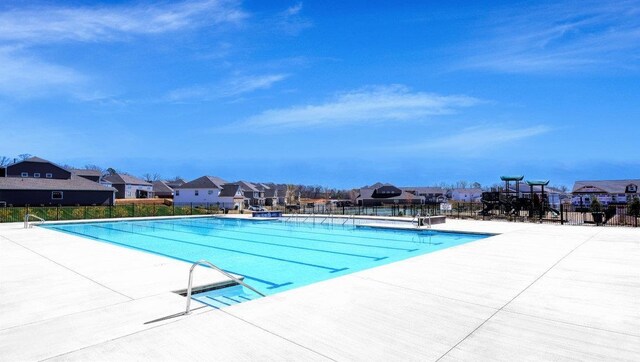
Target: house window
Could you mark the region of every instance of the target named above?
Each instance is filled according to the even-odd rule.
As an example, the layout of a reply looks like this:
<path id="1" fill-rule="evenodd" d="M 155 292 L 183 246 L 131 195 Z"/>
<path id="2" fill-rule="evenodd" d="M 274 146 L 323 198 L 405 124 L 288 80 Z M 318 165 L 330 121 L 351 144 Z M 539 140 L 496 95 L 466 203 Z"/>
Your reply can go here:
<path id="1" fill-rule="evenodd" d="M 40 173 L 35 173 L 33 174 L 34 178 L 40 178 Z"/>
<path id="2" fill-rule="evenodd" d="M 53 191 L 52 194 L 51 198 L 54 200 L 62 200 L 63 198 L 63 192 L 61 191 Z"/>
<path id="3" fill-rule="evenodd" d="M 26 172 L 22 172 L 21 175 L 21 177 L 28 177 L 28 173 Z"/>
<path id="4" fill-rule="evenodd" d="M 213 190 L 208 190 L 208 195 L 212 195 L 213 194 Z"/>
<path id="5" fill-rule="evenodd" d="M 52 176 L 52 173 L 46 173 L 45 177 L 48 178 L 52 178 L 53 174 Z"/>
<path id="6" fill-rule="evenodd" d="M 180 190 L 176 190 L 175 192 L 175 196 L 179 196 L 180 194 Z"/>
<path id="7" fill-rule="evenodd" d="M 199 190 L 195 190 L 194 192 L 195 196 L 198 196 L 199 194 Z"/>

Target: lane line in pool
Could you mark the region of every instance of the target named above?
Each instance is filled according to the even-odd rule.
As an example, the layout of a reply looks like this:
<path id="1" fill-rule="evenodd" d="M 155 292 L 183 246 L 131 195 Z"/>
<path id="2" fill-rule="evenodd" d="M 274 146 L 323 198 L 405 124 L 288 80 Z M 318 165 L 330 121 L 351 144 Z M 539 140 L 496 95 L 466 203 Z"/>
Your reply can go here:
<path id="1" fill-rule="evenodd" d="M 188 241 L 164 237 L 145 234 L 132 231 L 123 230 L 101 226 L 95 225 L 89 225 L 94 227 L 137 235 L 180 243 L 193 245 L 236 253 L 274 260 L 317 268 L 328 270 L 332 273 L 343 271 L 349 269 L 348 267 L 336 268 L 315 264 L 281 258 L 274 257 L 266 255 L 245 252 L 237 250 L 196 243 Z"/>
<path id="2" fill-rule="evenodd" d="M 300 237 L 280 235 L 275 236 L 286 238 L 319 242 L 326 243 L 336 244 L 351 245 L 373 248 L 393 250 L 398 250 L 410 252 L 414 252 L 420 249 L 415 248 L 411 249 L 394 247 L 386 246 L 374 245 L 358 243 L 346 242 L 341 242 L 326 240 L 317 239 Z M 274 235 L 264 234 L 256 233 L 256 235 L 268 236 L 272 236 Z M 263 228 L 261 229 L 275 230 L 279 230 L 281 229 Z M 193 225 L 187 224 L 181 224 L 188 227 Z M 314 233 L 308 232 L 304 232 L 307 234 L 312 234 Z M 318 234 L 327 235 L 329 234 L 319 233 Z M 216 228 L 219 230 L 223 230 L 224 229 Z M 238 230 L 234 232 L 239 232 Z M 339 236 L 344 236 L 343 234 Z M 379 240 L 384 240 L 383 238 Z M 281 230 L 286 231 L 287 230 Z"/>
<path id="3" fill-rule="evenodd" d="M 154 250 L 115 241 L 102 237 L 96 237 L 91 235 L 56 227 L 51 227 L 63 232 L 81 236 L 87 238 L 104 242 L 106 242 L 150 253 L 167 257 L 173 259 L 193 264 L 196 260 L 191 260 L 159 252 Z M 222 269 L 225 271 L 232 274 L 244 276 L 244 278 L 253 280 L 257 282 L 269 285 L 268 289 L 274 289 L 293 284 L 293 282 L 277 283 L 253 276 L 237 272 L 227 269 Z"/>
<path id="4" fill-rule="evenodd" d="M 334 254 L 371 259 L 377 261 L 386 259 L 389 256 L 380 257 L 370 256 L 357 254 L 326 250 L 304 247 L 300 246 L 286 245 L 275 243 L 257 241 L 226 236 L 218 236 L 192 232 L 189 231 L 177 230 L 148 225 L 137 225 L 137 226 L 149 228 L 156 228 L 160 230 L 163 230 L 207 237 L 210 238 L 234 240 L 237 241 L 250 243 L 270 245 L 311 251 Z M 197 228 L 211 230 L 221 230 L 221 229 L 175 223 L 155 222 L 163 224 Z M 239 233 L 257 235 L 264 235 L 257 233 L 252 233 L 236 231 L 222 230 L 222 231 Z"/>
<path id="5" fill-rule="evenodd" d="M 266 226 L 264 225 L 273 224 L 288 226 L 281 221 L 277 221 L 261 222 L 258 224 L 250 220 L 242 220 L 238 220 L 243 223 L 253 223 L 249 227 L 253 229 L 273 230 L 280 231 L 287 231 L 286 229 Z M 432 234 L 437 232 L 433 230 L 406 230 L 404 229 L 400 230 L 386 229 L 384 232 L 409 236 L 409 233 L 414 234 Z M 370 236 L 357 236 L 345 234 L 341 234 L 340 237 L 350 238 L 375 240 L 388 241 L 388 238 L 381 238 Z M 188 219 L 188 220 L 196 223 L 217 224 L 215 221 L 220 220 L 220 218 L 203 218 L 199 219 Z M 313 230 L 315 231 L 295 230 L 300 233 L 331 236 L 335 236 L 334 234 Z M 298 224 L 297 226 L 307 226 L 310 228 L 321 225 L 308 223 L 310 225 L 302 225 Z M 396 239 L 395 242 L 410 243 L 414 243 L 410 240 L 400 240 Z M 333 225 L 334 227 L 346 230 L 344 226 L 340 225 Z M 366 227 L 366 225 L 357 225 L 360 227 Z M 330 225 L 324 224 L 325 227 Z"/>

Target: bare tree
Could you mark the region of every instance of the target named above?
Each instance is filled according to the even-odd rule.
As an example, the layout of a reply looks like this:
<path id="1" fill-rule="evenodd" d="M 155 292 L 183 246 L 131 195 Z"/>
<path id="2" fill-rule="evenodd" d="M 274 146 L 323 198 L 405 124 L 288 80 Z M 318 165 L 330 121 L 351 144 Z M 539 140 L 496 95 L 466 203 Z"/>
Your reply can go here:
<path id="1" fill-rule="evenodd" d="M 480 183 L 478 182 L 474 182 L 471 184 L 471 188 L 480 188 L 482 187 Z"/>
<path id="2" fill-rule="evenodd" d="M 18 155 L 19 158 L 24 161 L 25 160 L 31 157 L 32 157 L 32 155 L 27 153 L 22 154 Z"/>
<path id="3" fill-rule="evenodd" d="M 4 156 L 0 156 L 0 167 L 3 167 L 8 165 L 11 161 L 12 160 L 8 157 Z"/>
<path id="4" fill-rule="evenodd" d="M 142 178 L 146 181 L 151 183 L 152 182 L 160 180 L 161 178 L 160 174 L 156 173 L 152 174 L 150 173 L 146 173 L 142 175 Z"/>
<path id="5" fill-rule="evenodd" d="M 457 188 L 465 189 L 467 187 L 468 183 L 466 180 L 461 180 L 456 183 Z"/>
<path id="6" fill-rule="evenodd" d="M 298 201 L 299 203 L 299 191 L 297 186 L 293 185 L 287 185 L 285 200 L 286 205 L 293 205 L 297 204 Z"/>

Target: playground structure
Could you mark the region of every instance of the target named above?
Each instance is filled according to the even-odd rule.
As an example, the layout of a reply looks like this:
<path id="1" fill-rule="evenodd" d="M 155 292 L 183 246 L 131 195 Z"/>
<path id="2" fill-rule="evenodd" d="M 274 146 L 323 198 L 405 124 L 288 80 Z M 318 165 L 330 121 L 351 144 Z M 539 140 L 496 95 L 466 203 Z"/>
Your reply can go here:
<path id="1" fill-rule="evenodd" d="M 532 218 L 537 217 L 541 219 L 549 213 L 556 218 L 561 212 L 549 206 L 548 197 L 543 188 L 549 184 L 549 180 L 541 180 L 525 181 L 530 188 L 530 193 L 525 196 L 520 190 L 520 185 L 525 176 L 501 176 L 501 180 L 505 182 L 505 186 L 503 190 L 491 191 L 482 193 L 483 210 L 478 213 L 483 216 L 488 216 L 493 214 L 497 214 L 513 216 L 523 216 L 522 213 L 526 212 L 528 217 Z M 513 183 L 514 189 L 511 188 L 511 183 Z M 539 187 L 538 191 L 535 187 Z"/>

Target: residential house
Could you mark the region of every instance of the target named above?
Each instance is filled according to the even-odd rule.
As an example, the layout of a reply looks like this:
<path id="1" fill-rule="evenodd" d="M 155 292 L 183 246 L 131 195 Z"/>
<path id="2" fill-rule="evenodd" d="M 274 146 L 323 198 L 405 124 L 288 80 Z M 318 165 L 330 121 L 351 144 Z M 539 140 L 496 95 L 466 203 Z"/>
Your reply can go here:
<path id="1" fill-rule="evenodd" d="M 478 188 L 454 188 L 454 189 L 447 191 L 447 195 L 450 199 L 454 201 L 465 202 L 480 202 L 482 195 L 482 189 Z"/>
<path id="2" fill-rule="evenodd" d="M 264 189 L 260 190 L 258 186 L 252 183 L 244 181 L 239 181 L 234 183 L 240 185 L 243 190 L 245 198 L 245 207 L 252 206 L 265 206 L 265 194 Z"/>
<path id="3" fill-rule="evenodd" d="M 287 189 L 287 184 L 282 184 L 266 183 L 265 185 L 269 187 L 269 190 L 265 190 L 265 204 L 268 206 L 286 205 Z M 268 200 L 271 199 L 271 201 Z"/>
<path id="4" fill-rule="evenodd" d="M 173 198 L 174 196 L 174 190 L 170 187 L 167 185 L 166 181 L 157 180 L 152 183 L 152 185 L 153 195 L 158 198 Z"/>
<path id="5" fill-rule="evenodd" d="M 104 181 L 111 183 L 112 187 L 117 188 L 116 199 L 150 198 L 153 198 L 153 185 L 145 180 L 129 175 L 117 173 L 103 177 Z"/>
<path id="6" fill-rule="evenodd" d="M 419 196 L 423 197 L 426 203 L 441 203 L 447 201 L 446 190 L 440 187 L 401 187 L 400 189 L 413 194 Z"/>
<path id="7" fill-rule="evenodd" d="M 220 207 L 228 209 L 237 209 L 235 210 L 243 209 L 245 197 L 244 196 L 244 191 L 239 184 L 224 184 L 222 190 L 219 195 L 220 203 Z"/>
<path id="8" fill-rule="evenodd" d="M 269 186 L 264 190 L 265 204 L 267 206 L 276 206 L 280 205 L 279 200 L 280 200 L 279 195 L 279 189 L 274 186 Z M 284 197 L 281 198 L 284 199 Z"/>
<path id="9" fill-rule="evenodd" d="M 612 205 L 627 204 L 632 198 L 640 196 L 639 189 L 640 183 L 640 179 L 627 179 L 623 180 L 596 180 L 576 181 L 573 186 L 571 203 L 576 206 L 586 207 L 590 207 L 592 201 L 595 196 L 602 205 Z"/>
<path id="10" fill-rule="evenodd" d="M 9 206 L 42 205 L 51 206 L 98 205 L 113 205 L 116 189 L 104 186 L 74 174 L 60 166 L 46 160 L 36 157 L 32 157 L 22 161 L 16 162 L 6 167 L 0 180 L 0 206 Z"/>
<path id="11" fill-rule="evenodd" d="M 174 202 L 178 204 L 184 204 L 188 203 L 195 204 L 222 204 L 222 200 L 220 198 L 220 194 L 223 188 L 223 185 L 228 183 L 228 182 L 218 177 L 210 176 L 202 176 L 175 188 Z"/>
<path id="12" fill-rule="evenodd" d="M 424 198 L 403 190 L 390 184 L 377 183 L 371 186 L 366 186 L 360 189 L 356 201 L 357 205 L 366 207 L 388 205 L 419 205 L 424 203 Z"/>

